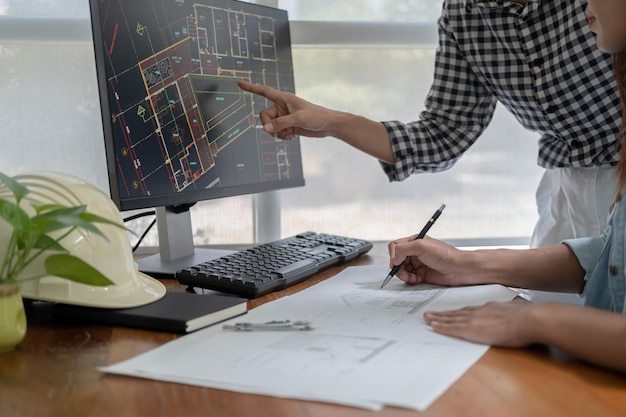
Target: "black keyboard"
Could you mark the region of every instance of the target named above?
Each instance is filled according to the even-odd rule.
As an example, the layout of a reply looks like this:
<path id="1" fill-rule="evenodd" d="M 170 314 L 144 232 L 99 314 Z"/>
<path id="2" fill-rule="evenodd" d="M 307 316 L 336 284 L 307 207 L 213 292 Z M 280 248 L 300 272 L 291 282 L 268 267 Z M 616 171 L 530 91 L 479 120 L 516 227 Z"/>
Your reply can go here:
<path id="1" fill-rule="evenodd" d="M 246 249 L 177 271 L 175 277 L 181 284 L 234 294 L 248 298 L 255 298 L 273 291 L 280 290 L 305 280 L 318 272 L 333 266 L 342 264 L 368 252 L 372 247 L 372 243 L 365 240 L 312 232 L 306 232 L 294 236 Z"/>

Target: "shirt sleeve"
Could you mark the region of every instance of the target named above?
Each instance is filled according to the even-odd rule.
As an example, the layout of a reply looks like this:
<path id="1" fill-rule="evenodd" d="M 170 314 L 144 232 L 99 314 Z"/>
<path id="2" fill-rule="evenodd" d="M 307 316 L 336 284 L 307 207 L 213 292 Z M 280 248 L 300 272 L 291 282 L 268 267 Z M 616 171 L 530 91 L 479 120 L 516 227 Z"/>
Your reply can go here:
<path id="1" fill-rule="evenodd" d="M 390 136 L 395 164 L 380 163 L 391 181 L 402 181 L 412 174 L 422 172 L 435 172 L 449 169 L 477 139 L 491 121 L 497 102 L 494 96 L 478 80 L 474 72 L 473 66 L 468 63 L 459 49 L 455 35 L 448 32 L 448 17 L 445 6 L 438 23 L 439 29 L 439 46 L 436 53 L 434 79 L 425 104 L 426 110 L 420 114 L 419 120 L 409 123 L 394 121 L 383 122 Z"/>
<path id="2" fill-rule="evenodd" d="M 604 233 L 600 236 L 564 240 L 563 243 L 570 247 L 570 248 L 578 260 L 581 266 L 586 271 L 585 280 L 588 280 L 593 273 L 597 265 L 608 235 Z"/>

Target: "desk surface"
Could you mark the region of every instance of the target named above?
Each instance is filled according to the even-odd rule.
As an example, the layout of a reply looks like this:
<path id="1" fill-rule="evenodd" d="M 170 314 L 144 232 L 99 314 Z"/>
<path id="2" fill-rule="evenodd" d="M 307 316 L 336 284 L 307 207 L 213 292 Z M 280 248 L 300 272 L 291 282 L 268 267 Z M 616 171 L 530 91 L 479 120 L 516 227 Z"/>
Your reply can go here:
<path id="1" fill-rule="evenodd" d="M 553 417 L 626 416 L 626 376 L 596 368 L 544 347 L 536 347 L 524 350 L 492 348 L 424 413 L 389 407 L 377 413 L 343 406 L 238 393 L 100 373 L 95 368 L 129 358 L 179 337 L 174 334 L 99 325 L 80 325 L 56 322 L 50 313 L 49 304 L 37 303 L 27 310 L 29 327 L 26 339 L 15 351 L 0 356 L 0 416 L 15 417 L 74 417 L 105 416 L 109 417 L 170 416 L 263 416 L 274 417 L 289 416 L 352 417 L 373 415 L 392 416 L 548 416 Z M 305 283 L 249 302 L 251 308 L 300 290 L 336 274 L 345 266 L 327 270 Z M 371 253 L 354 261 L 351 266 L 388 262 L 386 245 L 377 243 Z M 169 290 L 184 290 L 177 283 L 168 282 Z"/>

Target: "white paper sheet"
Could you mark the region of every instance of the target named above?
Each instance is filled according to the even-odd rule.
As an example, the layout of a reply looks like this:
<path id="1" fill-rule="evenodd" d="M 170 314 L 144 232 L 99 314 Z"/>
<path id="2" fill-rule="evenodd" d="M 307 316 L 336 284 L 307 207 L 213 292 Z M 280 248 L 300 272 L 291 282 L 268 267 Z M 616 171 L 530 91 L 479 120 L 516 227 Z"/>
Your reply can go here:
<path id="1" fill-rule="evenodd" d="M 221 323 L 262 322 L 287 319 L 312 321 L 315 329 L 311 331 L 272 331 L 238 332 L 223 330 L 221 324 L 190 334 L 129 360 L 100 369 L 107 372 L 242 392 L 335 403 L 377 410 L 390 405 L 423 411 L 485 353 L 488 347 L 436 334 L 425 324 L 422 315 L 425 310 L 446 310 L 493 301 L 509 301 L 518 294 L 512 290 L 498 285 L 446 288 L 429 285 L 409 286 L 394 278 L 382 291 L 380 286 L 389 269 L 384 266 L 349 267 L 333 278 L 291 296 L 282 298 L 252 310 L 247 315 Z"/>

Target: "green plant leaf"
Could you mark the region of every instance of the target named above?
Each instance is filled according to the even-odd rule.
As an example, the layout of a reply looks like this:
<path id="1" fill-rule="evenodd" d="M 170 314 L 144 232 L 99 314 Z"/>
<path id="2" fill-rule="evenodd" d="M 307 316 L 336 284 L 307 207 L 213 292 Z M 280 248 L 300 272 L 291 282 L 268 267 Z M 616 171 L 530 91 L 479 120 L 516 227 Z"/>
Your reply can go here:
<path id="1" fill-rule="evenodd" d="M 43 249 L 52 251 L 63 252 L 69 252 L 63 246 L 58 243 L 58 241 L 46 235 L 43 235 L 38 238 L 33 247 L 37 249 Z"/>
<path id="2" fill-rule="evenodd" d="M 95 286 L 103 286 L 114 285 L 114 283 L 96 269 L 79 258 L 68 254 L 54 254 L 47 257 L 45 261 L 45 269 L 48 274 L 67 279 L 72 281 Z"/>
<path id="3" fill-rule="evenodd" d="M 29 193 L 29 190 L 24 186 L 10 177 L 0 172 L 0 182 L 4 183 L 12 192 L 15 198 L 17 203 L 19 204 L 23 197 Z"/>
<path id="4" fill-rule="evenodd" d="M 93 223 L 100 223 L 112 225 L 124 230 L 127 230 L 125 226 L 119 223 L 100 216 L 89 212 L 84 212 L 79 215 L 80 218 L 88 222 Z"/>
<path id="5" fill-rule="evenodd" d="M 36 210 L 36 214 L 40 214 L 49 212 L 57 210 L 63 210 L 69 212 L 73 212 L 78 209 L 84 211 L 86 206 L 65 206 L 58 204 L 50 204 L 34 202 L 30 204 Z"/>
<path id="6" fill-rule="evenodd" d="M 69 207 L 54 205 L 33 205 L 36 211 L 36 215 L 32 217 L 32 220 L 37 221 L 45 222 L 49 219 L 55 219 L 59 217 L 78 217 L 80 214 L 85 212 L 86 208 L 85 206 L 79 206 Z"/>
<path id="7" fill-rule="evenodd" d="M 36 213 L 32 216 L 20 207 L 20 201 L 30 192 L 26 187 L 4 174 L 0 172 L 0 180 L 13 194 L 15 201 L 10 201 L 0 197 L 0 219 L 6 220 L 13 228 L 5 255 L 7 258 L 0 265 L 0 280 L 16 279 L 26 266 L 40 256 L 45 256 L 44 266 L 46 274 L 89 285 L 102 286 L 115 285 L 112 281 L 86 262 L 70 253 L 60 242 L 75 229 L 83 229 L 107 239 L 96 225 L 97 223 L 108 224 L 125 229 L 123 225 L 99 216 L 88 213 L 86 205 L 69 207 L 54 203 L 29 202 Z M 51 232 L 61 231 L 61 236 L 50 236 Z M 42 277 L 38 275 L 19 279 L 38 279 Z M 2 195 L 7 194 L 2 186 Z M 57 253 L 50 255 L 45 250 Z"/>
<path id="8" fill-rule="evenodd" d="M 56 210 L 54 211 L 40 214 L 31 218 L 31 221 L 34 227 L 43 234 L 48 234 L 55 231 L 67 228 L 74 227 L 87 230 L 104 237 L 104 234 L 95 226 L 81 217 L 79 212 L 72 212 L 65 210 Z"/>
<path id="9" fill-rule="evenodd" d="M 12 202 L 2 199 L 0 199 L 0 217 L 7 221 L 14 229 L 16 233 L 20 233 L 26 229 L 30 222 L 28 214 L 16 204 Z"/>
<path id="10" fill-rule="evenodd" d="M 86 211 L 86 206 L 67 207 L 53 204 L 44 204 L 35 206 L 36 213 L 38 213 L 37 220 L 45 220 L 58 217 L 63 219 L 67 227 L 71 226 L 76 227 L 84 227 L 84 223 L 77 224 L 75 220 L 67 224 L 67 216 L 74 217 L 91 224 L 98 223 L 106 224 L 114 226 L 123 230 L 128 230 L 124 225 L 106 218 Z M 46 234 L 52 230 L 45 229 Z M 106 238 L 105 234 L 99 233 L 102 236 Z M 94 228 L 89 228 L 89 230 L 94 231 Z M 61 224 L 55 224 L 56 228 Z M 47 226 L 51 228 L 51 224 Z"/>

